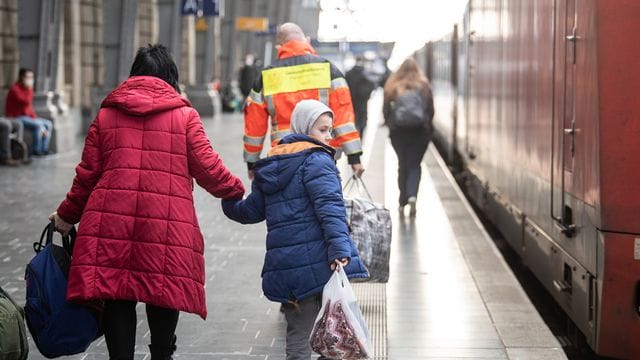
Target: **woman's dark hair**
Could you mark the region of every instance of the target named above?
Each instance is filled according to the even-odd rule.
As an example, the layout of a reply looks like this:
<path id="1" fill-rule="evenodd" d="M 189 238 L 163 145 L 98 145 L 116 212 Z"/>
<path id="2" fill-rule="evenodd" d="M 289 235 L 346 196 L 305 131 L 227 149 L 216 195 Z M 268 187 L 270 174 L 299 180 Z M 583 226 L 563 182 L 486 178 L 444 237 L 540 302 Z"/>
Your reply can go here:
<path id="1" fill-rule="evenodd" d="M 25 78 L 25 77 L 28 72 L 34 73 L 32 72 L 34 71 L 29 68 L 21 68 L 19 69 L 18 80 L 21 81 Z"/>
<path id="2" fill-rule="evenodd" d="M 159 44 L 153 45 L 149 44 L 148 46 L 139 48 L 131 68 L 130 76 L 152 76 L 157 77 L 163 80 L 173 87 L 180 94 L 179 81 L 179 77 L 177 68 L 168 50 L 165 46 Z"/>

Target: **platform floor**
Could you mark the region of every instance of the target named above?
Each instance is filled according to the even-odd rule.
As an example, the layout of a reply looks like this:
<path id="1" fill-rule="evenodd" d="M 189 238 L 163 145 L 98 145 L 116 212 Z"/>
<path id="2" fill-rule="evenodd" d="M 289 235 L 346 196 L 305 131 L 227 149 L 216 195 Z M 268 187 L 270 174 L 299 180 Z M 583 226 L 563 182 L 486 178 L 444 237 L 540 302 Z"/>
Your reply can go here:
<path id="1" fill-rule="evenodd" d="M 393 233 L 391 256 L 391 276 L 388 284 L 355 284 L 376 345 L 376 359 L 566 359 L 559 343 L 545 325 L 445 169 L 432 147 L 423 161 L 423 174 L 418 201 L 418 214 L 415 220 L 399 217 L 397 210 L 396 159 L 387 139 L 386 129 L 377 127 L 379 116 L 373 116 L 365 142 L 365 181 L 375 200 L 386 204 L 392 213 Z M 182 314 L 178 328 L 178 350 L 175 359 L 284 359 L 284 318 L 278 311 L 279 305 L 268 301 L 261 294 L 259 277 L 264 251 L 265 224 L 243 226 L 227 220 L 222 213 L 219 202 L 197 187 L 196 202 L 199 219 L 206 241 L 206 268 L 209 317 L 205 322 L 195 315 Z M 31 245 L 38 237 L 49 213 L 53 211 L 70 186 L 82 145 L 81 141 L 65 139 L 61 154 L 37 159 L 30 165 L 17 168 L 0 168 L 0 283 L 20 304 L 24 302 L 24 267 L 33 254 Z M 235 114 L 204 120 L 209 136 L 228 167 L 246 181 L 246 169 L 241 159 L 242 116 Z M 136 359 L 149 359 L 148 347 L 149 337 L 143 306 L 138 306 L 139 315 Z M 91 346 L 87 352 L 67 359 L 107 359 L 106 346 L 101 338 Z M 370 103 L 370 113 L 380 113 L 380 93 Z M 44 359 L 32 343 L 30 359 Z"/>

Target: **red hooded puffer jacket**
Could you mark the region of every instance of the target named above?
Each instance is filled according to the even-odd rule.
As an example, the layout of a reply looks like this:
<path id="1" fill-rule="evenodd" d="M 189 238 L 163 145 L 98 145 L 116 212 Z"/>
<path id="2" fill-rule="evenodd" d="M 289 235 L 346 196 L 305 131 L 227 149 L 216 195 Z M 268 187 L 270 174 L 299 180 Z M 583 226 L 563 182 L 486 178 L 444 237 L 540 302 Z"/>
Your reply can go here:
<path id="1" fill-rule="evenodd" d="M 204 243 L 195 212 L 193 197 L 193 178 L 212 195 L 225 199 L 241 199 L 245 190 L 240 180 L 229 172 L 211 146 L 197 112 L 167 83 L 156 77 L 139 76 L 129 78 L 106 98 L 87 135 L 81 163 L 77 167 L 72 187 L 57 211 L 61 218 L 70 223 L 80 222 L 69 277 L 67 300 L 78 301 L 101 299 L 135 300 L 162 307 L 195 313 L 206 319 L 204 260 Z"/>

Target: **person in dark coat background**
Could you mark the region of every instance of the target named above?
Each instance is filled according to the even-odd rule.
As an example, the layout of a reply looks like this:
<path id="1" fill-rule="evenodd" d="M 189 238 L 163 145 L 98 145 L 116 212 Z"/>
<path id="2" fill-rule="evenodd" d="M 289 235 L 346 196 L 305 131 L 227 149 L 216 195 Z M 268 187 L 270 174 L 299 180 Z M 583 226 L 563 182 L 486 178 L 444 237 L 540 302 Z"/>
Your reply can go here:
<path id="1" fill-rule="evenodd" d="M 333 111 L 318 100 L 302 100 L 293 109 L 291 122 L 293 133 L 284 137 L 277 146 L 270 150 L 267 157 L 256 162 L 253 168 L 255 176 L 251 194 L 244 200 L 222 201 L 224 214 L 232 220 L 245 224 L 256 223 L 266 220 L 267 226 L 266 253 L 262 273 L 262 285 L 264 294 L 269 300 L 284 303 L 284 311 L 287 322 L 286 352 L 288 360 L 310 359 L 311 353 L 309 339 L 315 319 L 320 309 L 323 288 L 331 276 L 336 264 L 340 263 L 349 277 L 368 277 L 368 273 L 349 234 L 340 180 L 333 156 L 335 150 L 327 144 L 331 137 Z"/>
<path id="2" fill-rule="evenodd" d="M 345 78 L 348 84 L 351 93 L 355 116 L 355 123 L 356 127 L 359 132 L 361 137 L 366 126 L 368 114 L 367 113 L 367 104 L 371 94 L 377 85 L 366 77 L 364 65 L 364 57 L 358 55 L 355 66 L 345 73 Z"/>
<path id="3" fill-rule="evenodd" d="M 244 64 L 239 73 L 239 85 L 241 92 L 243 96 L 243 101 L 247 98 L 253 86 L 254 82 L 258 76 L 259 72 L 255 62 L 255 58 L 253 54 L 246 54 Z"/>
<path id="4" fill-rule="evenodd" d="M 180 310 L 206 317 L 204 242 L 194 207 L 193 180 L 214 196 L 226 199 L 241 199 L 244 193 L 242 182 L 227 169 L 211 145 L 197 111 L 179 93 L 177 69 L 166 48 L 160 45 L 139 48 L 132 66 L 130 77 L 107 96 L 89 129 L 80 162 L 71 188 L 55 213 L 50 216 L 59 232 L 68 233 L 73 224 L 80 222 L 68 279 L 67 301 L 81 301 L 101 300 L 105 302 L 103 325 L 110 360 L 133 360 L 137 327 L 136 302 L 145 303 L 150 332 L 150 351 L 152 360 L 169 360 L 175 349 L 175 332 Z"/>

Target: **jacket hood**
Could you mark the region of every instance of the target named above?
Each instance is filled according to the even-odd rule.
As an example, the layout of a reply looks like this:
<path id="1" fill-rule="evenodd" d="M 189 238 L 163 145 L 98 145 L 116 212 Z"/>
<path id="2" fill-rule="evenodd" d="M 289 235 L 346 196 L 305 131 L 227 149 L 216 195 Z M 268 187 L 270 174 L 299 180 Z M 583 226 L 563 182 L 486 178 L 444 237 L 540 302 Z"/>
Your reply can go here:
<path id="1" fill-rule="evenodd" d="M 255 177 L 254 181 L 261 191 L 267 194 L 273 194 L 285 188 L 290 182 L 295 173 L 311 153 L 322 151 L 333 157 L 335 153 L 334 149 L 306 135 L 298 134 L 291 134 L 284 137 L 277 146 L 271 149 L 267 158 L 262 159 L 257 162 L 253 168 Z"/>
<path id="2" fill-rule="evenodd" d="M 102 103 L 101 107 L 106 108 L 116 108 L 125 113 L 136 116 L 141 116 L 148 115 L 173 109 L 186 106 L 191 107 L 191 103 L 176 92 L 176 90 L 163 80 L 159 78 L 151 76 L 134 76 L 127 79 L 108 95 Z"/>

